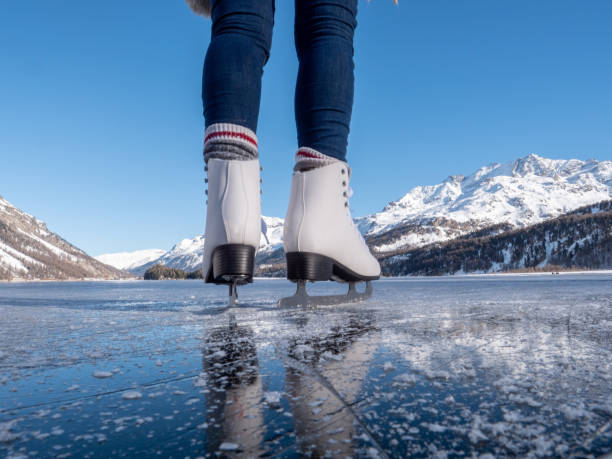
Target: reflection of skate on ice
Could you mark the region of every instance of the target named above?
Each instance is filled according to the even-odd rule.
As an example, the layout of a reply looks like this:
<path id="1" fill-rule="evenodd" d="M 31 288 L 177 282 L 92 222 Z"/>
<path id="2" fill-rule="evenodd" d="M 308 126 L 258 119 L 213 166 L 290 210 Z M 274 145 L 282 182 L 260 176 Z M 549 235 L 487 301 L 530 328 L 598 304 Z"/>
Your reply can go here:
<path id="1" fill-rule="evenodd" d="M 242 456 L 249 457 L 257 457 L 264 453 L 261 446 L 263 440 L 264 424 L 262 409 L 259 403 L 263 395 L 261 378 L 258 367 L 257 351 L 254 341 L 254 332 L 248 327 L 238 326 L 231 318 L 229 326 L 216 330 L 207 338 L 203 353 L 203 369 L 207 376 L 207 402 L 206 431 L 207 451 L 211 454 L 216 454 L 225 444 L 227 448 L 235 444 Z"/>
<path id="2" fill-rule="evenodd" d="M 225 160 L 212 158 L 207 163 L 208 183 L 208 196 L 203 267 L 204 278 L 207 283 L 226 284 L 230 285 L 230 304 L 237 299 L 236 286 L 252 281 L 256 249 L 259 245 L 261 212 L 260 199 L 260 169 L 258 160 Z"/>
<path id="3" fill-rule="evenodd" d="M 304 304 L 330 304 L 357 301 L 370 297 L 372 291 L 369 281 L 378 279 L 380 275 L 380 266 L 369 250 L 362 236 L 356 227 L 351 217 L 348 202 L 350 195 L 349 179 L 351 170 L 345 162 L 337 161 L 328 165 L 305 171 L 296 171 L 293 176 L 289 206 L 284 226 L 283 240 L 287 261 L 287 278 L 298 283 L 298 289 L 295 296 L 281 300 L 280 306 L 290 306 Z M 305 281 L 323 281 L 332 280 L 350 283 L 349 292 L 345 295 L 321 297 L 310 297 L 305 293 Z M 367 281 L 366 291 L 362 294 L 356 291 L 354 284 L 362 281 Z"/>
<path id="4" fill-rule="evenodd" d="M 302 371 L 287 367 L 285 376 L 291 408 L 294 418 L 294 425 L 301 454 L 313 457 L 354 457 L 356 452 L 354 440 L 358 433 L 357 428 L 358 422 L 350 407 L 356 402 L 377 346 L 378 334 L 372 334 L 372 341 L 363 341 L 359 339 L 377 329 L 371 317 L 354 315 L 347 318 L 346 323 L 338 327 L 333 327 L 328 334 L 310 336 L 292 341 L 289 348 L 289 356 L 309 369 Z"/>

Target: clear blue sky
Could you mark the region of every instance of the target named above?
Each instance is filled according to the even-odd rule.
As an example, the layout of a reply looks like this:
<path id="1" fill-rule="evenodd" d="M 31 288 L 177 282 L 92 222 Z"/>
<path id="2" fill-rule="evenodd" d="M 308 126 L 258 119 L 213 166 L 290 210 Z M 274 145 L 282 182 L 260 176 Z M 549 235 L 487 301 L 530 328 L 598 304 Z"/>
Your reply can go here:
<path id="1" fill-rule="evenodd" d="M 2 0 L 0 23 L 0 194 L 17 206 L 47 222 L 50 228 L 90 254 L 151 248 L 167 249 L 179 240 L 204 232 L 201 90 L 201 69 L 211 22 L 192 14 L 182 0 L 26 1 Z M 451 174 L 469 173 L 484 164 L 511 160 L 529 153 L 558 158 L 612 159 L 612 3 L 608 0 L 489 0 L 401 1 L 397 8 L 391 0 L 360 0 L 356 46 L 356 93 L 348 160 L 353 168 L 353 215 L 364 215 L 381 209 L 388 201 L 399 198 L 415 185 L 435 184 Z M 293 1 L 278 0 L 272 57 L 265 70 L 259 136 L 264 176 L 263 212 L 267 215 L 285 216 L 293 157 L 296 145 L 292 103 L 296 69 L 292 32 Z"/>

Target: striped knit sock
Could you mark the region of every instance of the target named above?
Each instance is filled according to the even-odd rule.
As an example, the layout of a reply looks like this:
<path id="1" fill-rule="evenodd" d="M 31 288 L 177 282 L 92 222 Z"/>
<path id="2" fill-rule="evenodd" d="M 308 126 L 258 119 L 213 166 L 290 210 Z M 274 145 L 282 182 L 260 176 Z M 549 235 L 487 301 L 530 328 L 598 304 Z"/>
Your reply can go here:
<path id="1" fill-rule="evenodd" d="M 247 128 L 239 125 L 228 123 L 217 123 L 209 126 L 205 131 L 204 148 L 204 156 L 205 162 L 212 158 L 228 160 L 252 160 L 258 158 L 258 147 L 257 138 L 254 132 Z"/>
<path id="2" fill-rule="evenodd" d="M 340 161 L 339 159 L 329 156 L 307 147 L 300 147 L 295 156 L 295 162 L 294 171 L 305 171 L 325 166 Z"/>

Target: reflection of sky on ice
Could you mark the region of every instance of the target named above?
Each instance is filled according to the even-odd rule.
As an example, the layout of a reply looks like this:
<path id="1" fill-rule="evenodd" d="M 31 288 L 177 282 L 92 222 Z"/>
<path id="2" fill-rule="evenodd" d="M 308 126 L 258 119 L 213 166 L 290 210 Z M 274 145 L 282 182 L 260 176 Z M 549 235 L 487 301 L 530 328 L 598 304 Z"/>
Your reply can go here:
<path id="1" fill-rule="evenodd" d="M 285 281 L 265 280 L 240 290 L 243 307 L 224 312 L 226 289 L 193 282 L 166 282 L 2 284 L 0 293 L 0 455 L 113 455 L 236 456 L 371 456 L 453 456 L 489 453 L 498 456 L 596 455 L 612 451 L 612 278 L 608 275 L 544 275 L 378 281 L 373 299 L 365 304 L 302 310 L 276 310 L 273 302 L 293 290 Z M 337 290 L 338 286 L 316 285 L 318 292 Z"/>

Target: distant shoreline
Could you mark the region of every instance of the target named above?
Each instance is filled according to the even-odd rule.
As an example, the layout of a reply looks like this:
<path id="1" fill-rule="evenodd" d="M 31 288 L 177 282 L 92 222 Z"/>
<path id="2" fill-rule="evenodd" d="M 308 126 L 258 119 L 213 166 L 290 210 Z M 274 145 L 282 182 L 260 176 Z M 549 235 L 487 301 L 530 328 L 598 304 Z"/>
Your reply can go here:
<path id="1" fill-rule="evenodd" d="M 612 275 L 612 270 L 608 269 L 604 270 L 582 270 L 570 271 L 548 272 L 508 272 L 486 273 L 473 273 L 451 274 L 436 276 L 397 276 L 381 277 L 381 280 L 424 279 L 470 278 L 479 277 L 545 277 L 571 275 L 590 275 L 594 274 L 607 275 Z M 144 281 L 144 278 L 135 278 L 117 279 L 97 279 L 93 278 L 87 279 L 69 279 L 55 280 L 45 279 L 41 280 L 31 279 L 0 280 L 0 284 L 55 283 L 82 282 L 129 282 Z M 169 281 L 195 281 L 202 282 L 202 279 L 160 279 L 152 282 Z M 286 281 L 286 278 L 270 277 L 255 277 L 254 280 L 271 280 Z M 146 281 L 151 283 L 151 280 Z"/>
<path id="2" fill-rule="evenodd" d="M 51 283 L 74 282 L 129 282 L 143 280 L 142 278 L 133 277 L 135 278 L 111 279 L 87 278 L 81 279 L 14 279 L 12 280 L 0 279 L 0 284 L 3 283 L 9 284 L 10 283 Z"/>

